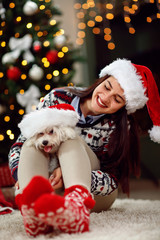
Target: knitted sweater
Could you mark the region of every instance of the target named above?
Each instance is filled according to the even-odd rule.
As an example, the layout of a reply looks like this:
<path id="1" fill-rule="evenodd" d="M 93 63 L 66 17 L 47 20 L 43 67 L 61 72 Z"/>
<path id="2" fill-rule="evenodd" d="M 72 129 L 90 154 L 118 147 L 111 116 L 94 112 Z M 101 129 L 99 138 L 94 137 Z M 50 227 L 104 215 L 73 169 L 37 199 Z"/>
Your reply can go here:
<path id="1" fill-rule="evenodd" d="M 78 123 L 76 127 L 78 133 L 86 142 L 97 156 L 100 161 L 101 170 L 97 171 L 92 171 L 92 178 L 91 189 L 92 193 L 96 194 L 105 195 L 109 194 L 116 189 L 118 185 L 116 177 L 110 174 L 102 172 L 104 170 L 107 163 L 106 154 L 108 150 L 108 146 L 110 135 L 115 127 L 113 122 L 106 118 L 106 115 L 91 124 L 82 124 Z M 66 103 L 71 104 L 72 100 L 74 99 L 75 95 L 71 93 L 67 90 L 61 89 L 54 89 L 44 97 L 40 102 L 37 109 L 39 109 L 62 103 Z M 12 146 L 9 153 L 9 166 L 13 177 L 17 182 L 17 172 L 20 154 L 21 148 L 23 144 L 26 139 L 21 134 L 18 138 L 16 142 Z"/>

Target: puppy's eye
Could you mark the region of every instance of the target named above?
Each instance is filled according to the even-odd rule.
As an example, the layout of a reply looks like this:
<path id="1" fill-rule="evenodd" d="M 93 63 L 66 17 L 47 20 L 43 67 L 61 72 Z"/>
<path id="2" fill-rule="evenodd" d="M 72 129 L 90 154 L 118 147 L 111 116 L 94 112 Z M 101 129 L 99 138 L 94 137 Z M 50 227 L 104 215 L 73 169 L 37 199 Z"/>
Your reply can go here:
<path id="1" fill-rule="evenodd" d="M 49 134 L 53 134 L 54 131 L 52 129 L 49 133 Z"/>
<path id="2" fill-rule="evenodd" d="M 43 133 L 39 133 L 40 136 L 43 136 L 45 134 Z"/>

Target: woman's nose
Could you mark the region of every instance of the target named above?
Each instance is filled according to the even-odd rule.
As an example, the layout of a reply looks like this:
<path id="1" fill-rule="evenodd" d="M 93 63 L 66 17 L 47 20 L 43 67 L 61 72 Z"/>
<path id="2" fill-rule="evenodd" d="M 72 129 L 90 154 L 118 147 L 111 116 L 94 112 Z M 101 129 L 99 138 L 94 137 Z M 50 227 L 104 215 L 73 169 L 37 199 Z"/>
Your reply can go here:
<path id="1" fill-rule="evenodd" d="M 105 104 L 109 105 L 111 101 L 111 94 L 109 94 L 111 93 L 107 94 L 103 100 Z"/>

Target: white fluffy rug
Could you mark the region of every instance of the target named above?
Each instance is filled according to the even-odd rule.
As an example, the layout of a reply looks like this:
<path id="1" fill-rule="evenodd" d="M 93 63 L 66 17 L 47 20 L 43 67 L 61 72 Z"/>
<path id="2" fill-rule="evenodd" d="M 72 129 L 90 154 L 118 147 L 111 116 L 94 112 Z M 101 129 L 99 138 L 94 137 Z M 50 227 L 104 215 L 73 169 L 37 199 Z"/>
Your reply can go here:
<path id="1" fill-rule="evenodd" d="M 55 234 L 44 236 L 42 235 L 37 237 L 36 240 L 54 239 L 57 240 L 121 240 L 160 240 L 160 201 L 158 200 L 153 201 L 149 200 L 118 199 L 117 199 L 110 210 L 105 212 L 91 214 L 90 231 L 86 233 L 80 234 L 71 234 L 73 235 L 63 234 L 55 235 Z M 21 216 L 19 211 L 15 211 L 14 213 L 0 216 L 0 240 L 26 240 L 31 239 L 26 236 Z"/>

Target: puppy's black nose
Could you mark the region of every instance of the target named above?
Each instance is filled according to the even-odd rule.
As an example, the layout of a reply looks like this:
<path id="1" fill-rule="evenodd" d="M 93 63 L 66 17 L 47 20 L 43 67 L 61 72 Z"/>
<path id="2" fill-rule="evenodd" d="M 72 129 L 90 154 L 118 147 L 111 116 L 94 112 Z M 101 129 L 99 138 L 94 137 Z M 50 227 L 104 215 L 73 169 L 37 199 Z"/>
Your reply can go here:
<path id="1" fill-rule="evenodd" d="M 49 143 L 47 142 L 49 141 L 45 140 L 41 143 L 45 146 Z"/>

